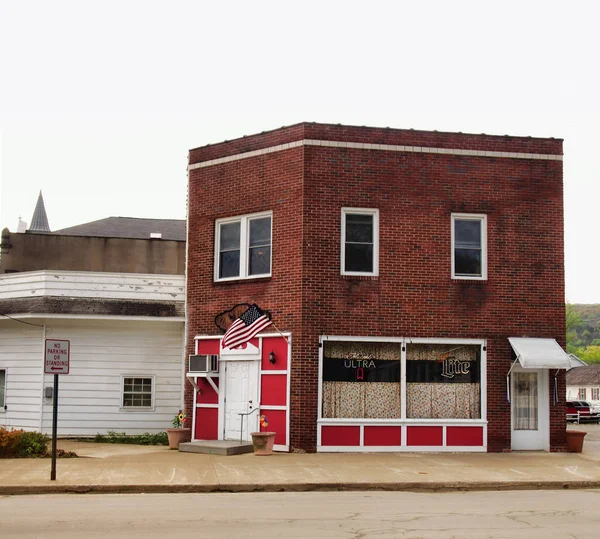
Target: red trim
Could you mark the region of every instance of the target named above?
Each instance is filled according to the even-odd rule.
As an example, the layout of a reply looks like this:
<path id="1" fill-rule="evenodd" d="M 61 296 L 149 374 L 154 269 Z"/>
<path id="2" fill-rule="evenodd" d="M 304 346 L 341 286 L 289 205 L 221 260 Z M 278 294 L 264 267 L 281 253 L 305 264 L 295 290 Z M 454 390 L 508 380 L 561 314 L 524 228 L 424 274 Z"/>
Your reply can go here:
<path id="1" fill-rule="evenodd" d="M 443 426 L 407 426 L 407 446 L 442 446 L 443 442 Z"/>
<path id="2" fill-rule="evenodd" d="M 446 432 L 446 446 L 483 446 L 483 427 L 466 427 L 448 426 Z"/>
<path id="3" fill-rule="evenodd" d="M 265 375 L 261 376 L 261 405 L 278 405 L 285 406 L 286 404 L 287 388 L 287 376 L 283 374 Z"/>
<path id="4" fill-rule="evenodd" d="M 214 390 L 205 377 L 199 377 L 195 379 L 197 384 L 201 391 L 202 392 L 197 394 L 197 403 L 202 404 L 218 404 L 219 400 L 218 395 Z M 219 379 L 215 377 L 213 381 L 218 388 L 219 386 Z"/>
<path id="5" fill-rule="evenodd" d="M 280 336 L 275 337 L 269 337 L 263 338 L 262 345 L 262 353 L 261 370 L 287 370 L 288 363 L 287 359 L 288 351 L 288 347 L 287 338 Z M 276 363 L 274 364 L 270 364 L 269 357 L 271 350 L 275 353 Z"/>
<path id="6" fill-rule="evenodd" d="M 195 427 L 195 439 L 204 440 L 218 440 L 218 408 L 196 408 Z"/>
<path id="7" fill-rule="evenodd" d="M 266 416 L 268 421 L 268 426 L 264 427 L 260 426 L 260 431 L 265 432 L 277 432 L 273 443 L 280 445 L 286 445 L 286 410 L 261 410 L 260 413 Z"/>
<path id="8" fill-rule="evenodd" d="M 321 426 L 321 446 L 360 446 L 360 426 Z"/>
<path id="9" fill-rule="evenodd" d="M 401 426 L 364 426 L 364 446 L 401 446 Z"/>
<path id="10" fill-rule="evenodd" d="M 214 339 L 204 340 L 196 340 L 197 346 L 197 354 L 207 354 L 220 355 L 220 343 L 221 337 L 216 336 Z M 186 365 L 186 371 L 187 369 L 187 363 Z"/>

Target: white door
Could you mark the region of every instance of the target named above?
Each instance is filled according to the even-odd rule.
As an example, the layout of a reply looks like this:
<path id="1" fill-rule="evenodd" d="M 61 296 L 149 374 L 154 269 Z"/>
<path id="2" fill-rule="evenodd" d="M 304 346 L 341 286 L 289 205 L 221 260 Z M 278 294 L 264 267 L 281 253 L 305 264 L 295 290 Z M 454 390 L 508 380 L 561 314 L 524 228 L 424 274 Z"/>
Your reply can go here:
<path id="1" fill-rule="evenodd" d="M 250 433 L 258 430 L 258 395 L 259 361 L 226 361 L 225 367 L 224 418 L 223 438 L 227 440 L 240 440 L 251 441 Z M 242 418 L 241 414 L 250 413 Z"/>
<path id="2" fill-rule="evenodd" d="M 511 449 L 516 450 L 549 450 L 549 408 L 548 371 L 541 369 L 522 369 L 516 366 L 511 375 L 511 420 L 512 436 Z"/>

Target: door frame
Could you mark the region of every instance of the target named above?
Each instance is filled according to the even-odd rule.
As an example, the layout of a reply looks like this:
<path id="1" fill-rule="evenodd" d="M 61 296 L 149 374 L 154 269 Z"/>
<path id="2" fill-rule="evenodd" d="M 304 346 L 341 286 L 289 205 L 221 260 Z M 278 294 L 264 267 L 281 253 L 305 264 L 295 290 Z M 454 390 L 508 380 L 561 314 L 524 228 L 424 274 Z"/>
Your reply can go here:
<path id="1" fill-rule="evenodd" d="M 225 397 L 227 389 L 227 378 L 226 369 L 227 363 L 247 361 L 255 363 L 253 366 L 256 370 L 257 381 L 256 400 L 256 408 L 260 408 L 260 392 L 261 382 L 260 377 L 261 347 L 256 347 L 249 342 L 247 348 L 242 350 L 230 350 L 221 348 L 219 362 L 220 380 L 218 410 L 218 440 L 225 440 Z M 259 412 L 255 412 L 244 419 L 245 423 L 249 419 L 248 425 L 253 425 L 249 432 L 258 430 L 258 420 Z"/>
<path id="2" fill-rule="evenodd" d="M 548 369 L 536 369 L 524 368 L 517 364 L 513 367 L 512 373 L 536 373 L 538 385 L 538 431 L 516 431 L 513 424 L 516 391 L 515 390 L 515 377 L 511 375 L 510 386 L 511 396 L 510 420 L 511 434 L 511 450 L 516 451 L 527 450 L 550 451 L 550 429 L 549 380 Z M 537 432 L 537 438 L 526 439 L 528 435 L 520 433 L 532 433 Z"/>

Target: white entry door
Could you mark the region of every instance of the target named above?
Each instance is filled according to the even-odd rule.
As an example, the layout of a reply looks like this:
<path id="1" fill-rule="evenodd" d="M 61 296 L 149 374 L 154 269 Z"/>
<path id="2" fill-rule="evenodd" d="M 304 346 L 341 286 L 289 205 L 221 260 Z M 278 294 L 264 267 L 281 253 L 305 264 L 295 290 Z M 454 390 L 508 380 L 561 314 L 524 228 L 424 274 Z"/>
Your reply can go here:
<path id="1" fill-rule="evenodd" d="M 549 450 L 549 408 L 548 371 L 541 369 L 522 369 L 516 366 L 511 375 L 511 417 L 512 439 L 511 446 L 513 450 Z"/>
<path id="2" fill-rule="evenodd" d="M 224 421 L 223 438 L 227 440 L 240 440 L 251 441 L 250 433 L 258 430 L 258 397 L 259 361 L 247 361 L 225 361 L 225 387 L 223 404 L 224 414 Z M 238 414 L 249 414 L 242 417 Z"/>

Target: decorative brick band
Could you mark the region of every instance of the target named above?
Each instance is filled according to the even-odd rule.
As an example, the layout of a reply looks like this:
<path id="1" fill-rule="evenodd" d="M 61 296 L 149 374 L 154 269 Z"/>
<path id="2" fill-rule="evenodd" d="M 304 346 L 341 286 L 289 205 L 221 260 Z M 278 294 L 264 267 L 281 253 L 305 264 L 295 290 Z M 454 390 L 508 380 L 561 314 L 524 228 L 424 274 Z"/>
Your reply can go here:
<path id="1" fill-rule="evenodd" d="M 188 166 L 189 171 L 239 160 L 258 156 L 304 146 L 315 146 L 372 150 L 388 151 L 410 153 L 425 153 L 480 157 L 547 160 L 552 161 L 563 161 L 563 155 L 527 153 L 508 152 L 430 147 L 395 145 L 366 143 L 344 142 L 305 139 L 293 142 L 238 154 L 194 164 Z"/>

